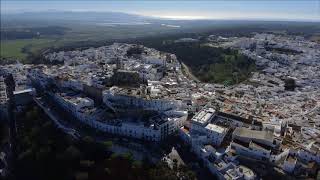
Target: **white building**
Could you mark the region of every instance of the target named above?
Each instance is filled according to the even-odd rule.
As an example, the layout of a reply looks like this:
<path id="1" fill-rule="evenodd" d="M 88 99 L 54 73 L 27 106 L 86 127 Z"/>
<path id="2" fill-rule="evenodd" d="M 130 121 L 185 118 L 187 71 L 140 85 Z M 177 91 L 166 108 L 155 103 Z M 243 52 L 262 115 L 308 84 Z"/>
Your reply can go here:
<path id="1" fill-rule="evenodd" d="M 297 158 L 294 156 L 288 155 L 285 160 L 283 164 L 283 168 L 282 166 L 283 170 L 284 170 L 289 173 L 292 173 L 294 170 L 297 164 Z"/>
<path id="2" fill-rule="evenodd" d="M 175 132 L 176 129 L 178 129 L 176 122 L 182 122 L 186 120 L 187 114 L 180 117 L 163 118 L 161 122 L 147 125 L 141 122 L 126 121 L 118 120 L 111 121 L 105 120 L 103 121 L 95 119 L 93 114 L 89 114 L 86 112 L 90 112 L 90 109 L 84 109 L 79 112 L 77 112 L 77 116 L 79 120 L 95 128 L 107 133 L 116 134 L 128 137 L 150 141 L 155 141 L 155 142 L 163 140 L 170 135 Z"/>
<path id="3" fill-rule="evenodd" d="M 236 154 L 252 158 L 264 160 L 270 160 L 272 149 L 275 147 L 273 133 L 266 131 L 260 131 L 252 130 L 245 128 L 236 128 L 233 133 L 232 137 L 233 139 L 231 143 L 230 144 L 230 149 L 234 151 Z"/>
<path id="4" fill-rule="evenodd" d="M 235 153 L 240 155 L 252 158 L 263 160 L 269 160 L 269 159 L 271 155 L 271 150 L 267 149 L 266 149 L 253 142 L 248 143 L 244 143 L 240 141 L 232 141 L 230 144 L 230 148 L 235 151 Z"/>
<path id="5" fill-rule="evenodd" d="M 233 133 L 232 136 L 233 139 L 236 139 L 246 143 L 250 143 L 251 141 L 272 147 L 275 147 L 274 141 L 274 137 L 272 132 L 268 131 L 263 131 L 253 130 L 246 128 L 236 128 Z"/>
<path id="6" fill-rule="evenodd" d="M 149 123 L 145 123 L 141 121 L 132 120 L 134 121 L 119 119 L 109 119 L 104 115 L 105 111 L 102 109 L 98 109 L 94 107 L 94 102 L 89 98 L 84 98 L 77 95 L 70 94 L 64 93 L 59 94 L 55 93 L 57 94 L 52 94 L 53 98 L 57 102 L 64 108 L 79 120 L 94 128 L 101 130 L 101 131 L 113 134 L 156 142 L 164 139 L 176 131 L 183 126 L 185 122 L 188 115 L 186 111 L 174 111 L 174 110 L 165 112 L 158 117 L 151 119 Z"/>
<path id="7" fill-rule="evenodd" d="M 33 69 L 29 72 L 28 77 L 31 79 L 32 83 L 41 88 L 46 88 L 49 83 L 52 82 L 52 77 L 51 77 L 43 72 L 42 70 L 38 69 Z"/>
<path id="8" fill-rule="evenodd" d="M 163 59 L 157 58 L 159 57 L 151 56 L 146 56 L 148 57 L 144 57 L 144 59 L 145 63 L 150 64 L 160 65 L 164 65 L 165 64 L 165 60 Z"/>
<path id="9" fill-rule="evenodd" d="M 94 105 L 94 101 L 91 99 L 87 97 L 79 97 L 81 96 L 66 93 L 62 93 L 60 94 L 54 94 L 53 96 L 54 98 L 58 103 L 69 111 L 75 113 L 81 109 L 85 107 L 93 107 Z"/>
<path id="10" fill-rule="evenodd" d="M 61 85 L 61 87 L 68 88 L 75 90 L 82 91 L 83 89 L 83 84 L 81 83 L 82 82 L 74 79 L 69 79 L 67 80 L 63 80 L 59 81 L 59 85 Z"/>
<path id="11" fill-rule="evenodd" d="M 211 120 L 215 117 L 215 110 L 212 108 L 204 108 L 195 115 L 191 120 L 191 132 L 198 131 L 196 132 L 201 132 L 205 131 L 204 127 L 209 124 Z"/>
<path id="12" fill-rule="evenodd" d="M 318 163 L 319 165 L 320 163 L 320 149 L 315 147 L 311 145 L 309 148 L 301 148 L 298 152 L 298 157 L 309 162 L 312 161 L 314 161 Z"/>
<path id="13" fill-rule="evenodd" d="M 196 134 L 200 135 L 205 136 L 207 137 L 204 143 L 207 143 L 219 146 L 228 132 L 228 128 L 224 127 L 211 123 L 211 122 L 215 116 L 215 112 L 217 112 L 212 108 L 204 108 L 194 116 L 191 120 L 191 134 Z"/>
<path id="14" fill-rule="evenodd" d="M 162 111 L 166 111 L 174 109 L 180 109 L 182 106 L 182 102 L 178 100 L 174 100 L 154 99 L 147 99 L 143 97 L 139 97 L 122 94 L 118 94 L 112 90 L 114 90 L 114 88 L 110 88 L 110 90 L 107 90 L 103 92 L 103 102 L 106 104 L 111 105 L 115 107 L 126 108 L 131 107 L 144 109 L 149 110 Z"/>
<path id="15" fill-rule="evenodd" d="M 0 104 L 5 104 L 7 101 L 6 87 L 3 76 L 0 76 Z"/>
<path id="16" fill-rule="evenodd" d="M 222 142 L 228 131 L 228 128 L 227 128 L 213 124 L 210 123 L 205 127 L 206 133 L 209 139 L 209 143 L 213 143 L 215 145 L 219 146 Z"/>

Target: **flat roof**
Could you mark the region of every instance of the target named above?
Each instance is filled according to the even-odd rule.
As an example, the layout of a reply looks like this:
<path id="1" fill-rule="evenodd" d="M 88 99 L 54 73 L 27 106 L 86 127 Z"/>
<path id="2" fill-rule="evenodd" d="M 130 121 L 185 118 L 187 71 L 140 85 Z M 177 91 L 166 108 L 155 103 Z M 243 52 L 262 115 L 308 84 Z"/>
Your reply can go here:
<path id="1" fill-rule="evenodd" d="M 27 89 L 15 91 L 14 92 L 13 91 L 14 95 L 26 93 L 29 93 L 33 91 L 33 88 L 29 88 Z"/>
<path id="2" fill-rule="evenodd" d="M 238 127 L 234 130 L 233 135 L 233 136 L 245 138 L 252 139 L 268 141 L 271 143 L 272 143 L 274 138 L 273 133 L 268 131 L 263 131 L 253 130 L 246 128 L 242 128 Z"/>
<path id="3" fill-rule="evenodd" d="M 245 166 L 241 165 L 239 165 L 239 171 L 240 169 L 242 173 L 248 176 L 254 176 L 255 175 L 253 171 L 249 168 Z"/>
<path id="4" fill-rule="evenodd" d="M 218 133 L 221 134 L 226 133 L 227 129 L 227 128 L 222 127 L 215 124 L 213 124 L 209 123 L 205 128 Z"/>
<path id="5" fill-rule="evenodd" d="M 252 146 L 250 147 L 255 147 L 255 148 L 260 150 L 271 151 L 270 147 L 267 147 L 267 146 L 260 143 L 258 143 L 251 141 L 249 145 L 249 147 Z"/>
<path id="6" fill-rule="evenodd" d="M 201 123 L 199 124 L 204 124 L 208 122 L 214 115 L 215 114 L 215 110 L 212 108 L 206 108 L 208 109 L 203 109 L 196 114 L 191 120 L 194 122 Z"/>
<path id="7" fill-rule="evenodd" d="M 252 124 L 252 121 L 254 120 L 247 119 L 233 114 L 229 114 L 224 112 L 219 111 L 217 114 L 219 116 L 231 119 L 242 122 L 248 124 Z M 260 124 L 255 124 L 258 125 Z M 261 123 L 260 125 L 262 125 Z"/>
<path id="8" fill-rule="evenodd" d="M 209 145 L 205 145 L 204 147 L 207 151 L 214 152 L 212 153 L 216 152 L 216 150 L 213 146 Z"/>

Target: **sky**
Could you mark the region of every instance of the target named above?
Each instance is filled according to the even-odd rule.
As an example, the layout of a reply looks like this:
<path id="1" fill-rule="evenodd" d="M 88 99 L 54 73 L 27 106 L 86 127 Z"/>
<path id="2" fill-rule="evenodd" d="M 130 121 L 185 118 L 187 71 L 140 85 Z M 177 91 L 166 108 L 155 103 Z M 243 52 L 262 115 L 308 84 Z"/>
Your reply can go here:
<path id="1" fill-rule="evenodd" d="M 71 1 L 59 0 L 40 0 L 36 1 L 22 0 L 1 0 L 1 13 L 12 13 L 28 11 L 46 11 L 50 10 L 65 11 L 73 11 L 116 12 L 120 12 L 129 13 L 147 16 L 176 19 L 250 19 L 279 20 L 319 21 L 320 21 L 320 0 L 235 0 L 210 0 L 204 1 L 180 0 L 176 1 L 162 0 L 163 1 L 155 0 L 115 0 L 95 1 L 75 0 Z"/>

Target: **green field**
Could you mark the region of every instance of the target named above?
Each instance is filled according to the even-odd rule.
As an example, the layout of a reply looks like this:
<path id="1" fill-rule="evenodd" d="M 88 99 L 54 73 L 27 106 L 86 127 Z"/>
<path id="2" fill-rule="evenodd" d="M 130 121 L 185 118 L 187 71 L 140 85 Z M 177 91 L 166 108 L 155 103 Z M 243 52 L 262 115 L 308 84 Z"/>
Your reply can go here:
<path id="1" fill-rule="evenodd" d="M 31 59 L 27 59 L 28 55 L 33 54 L 37 54 L 41 50 L 45 48 L 52 47 L 62 47 L 70 45 L 77 47 L 85 42 L 102 42 L 110 40 L 130 38 L 145 36 L 151 34 L 155 34 L 160 32 L 164 29 L 154 29 L 150 32 L 143 27 L 96 27 L 98 26 L 90 27 L 77 26 L 67 31 L 66 31 L 64 35 L 46 36 L 42 36 L 41 38 L 27 39 L 23 39 L 7 40 L 1 41 L 1 52 L 0 57 L 9 60 L 13 60 L 17 59 L 23 62 L 29 61 Z M 148 30 L 152 29 L 151 26 Z"/>
<path id="2" fill-rule="evenodd" d="M 26 39 L 22 40 L 14 40 L 2 41 L 1 43 L 0 54 L 2 58 L 14 59 L 18 59 L 22 61 L 25 61 L 28 55 L 28 53 L 35 53 L 43 48 L 51 46 L 51 43 L 55 41 L 54 40 L 48 39 Z"/>
<path id="3" fill-rule="evenodd" d="M 21 52 L 22 48 L 26 46 L 30 42 L 27 40 L 12 40 L 14 41 L 9 41 L 1 42 L 1 54 L 0 52 L 1 57 L 8 58 L 17 58 L 22 59 L 26 58 L 26 56 L 27 54 Z"/>

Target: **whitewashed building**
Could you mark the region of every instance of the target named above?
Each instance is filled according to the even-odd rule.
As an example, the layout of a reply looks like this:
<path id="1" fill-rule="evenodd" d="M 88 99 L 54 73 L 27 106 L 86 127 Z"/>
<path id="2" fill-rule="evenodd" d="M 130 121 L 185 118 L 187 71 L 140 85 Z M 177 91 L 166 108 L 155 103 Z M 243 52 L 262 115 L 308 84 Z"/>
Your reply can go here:
<path id="1" fill-rule="evenodd" d="M 107 133 L 139 139 L 157 142 L 163 140 L 183 126 L 185 122 L 188 115 L 186 111 L 175 111 L 173 110 L 165 112 L 158 117 L 153 119 L 148 123 L 143 122 L 134 120 L 114 119 L 109 119 L 105 118 L 103 109 L 98 109 L 94 107 L 94 101 L 87 97 L 83 98 L 76 95 L 64 93 L 59 94 L 55 93 L 57 94 L 52 94 L 53 99 L 74 116 L 79 120 L 84 123 L 92 127 Z"/>

